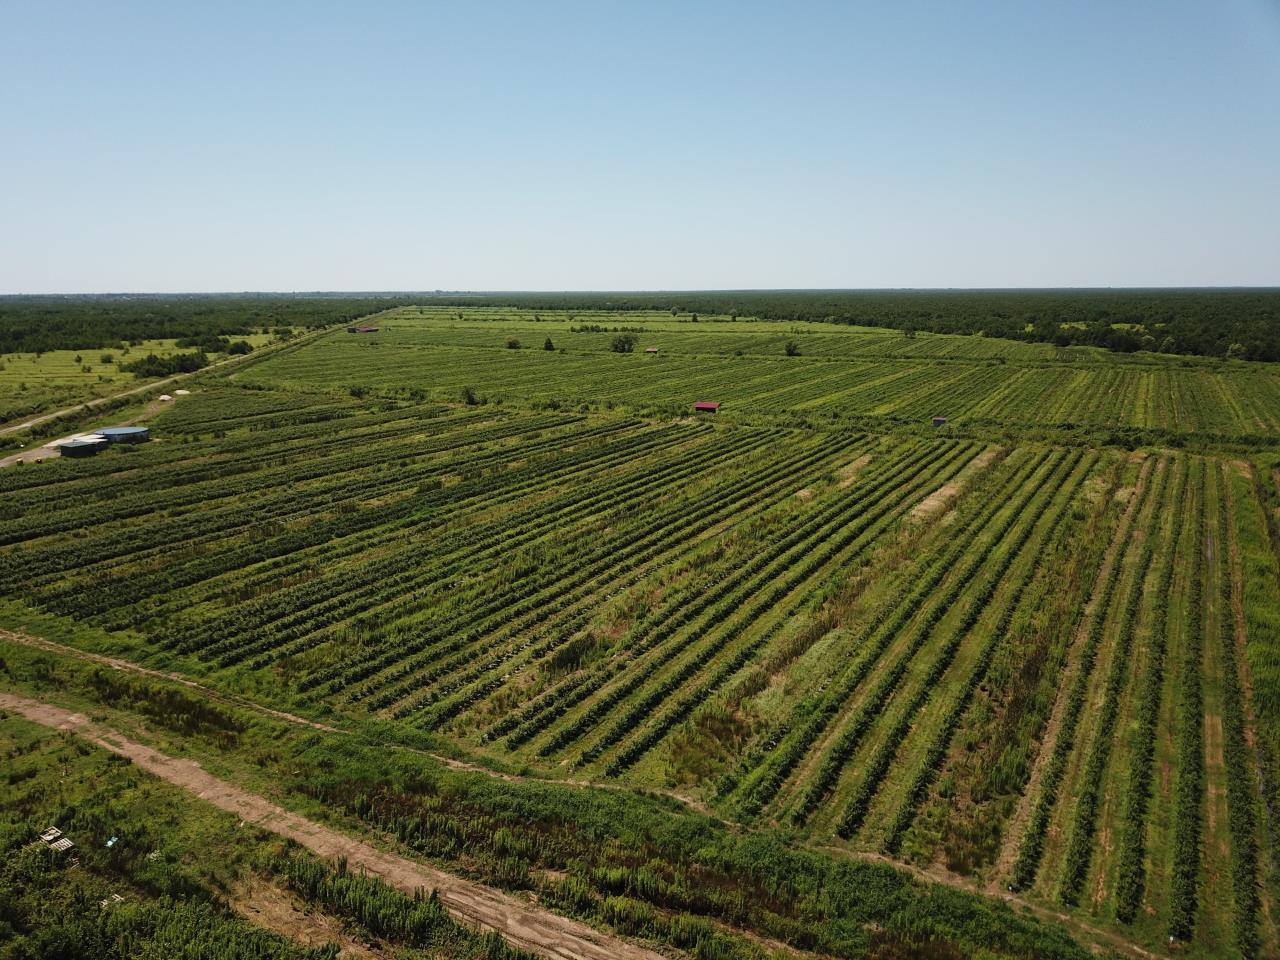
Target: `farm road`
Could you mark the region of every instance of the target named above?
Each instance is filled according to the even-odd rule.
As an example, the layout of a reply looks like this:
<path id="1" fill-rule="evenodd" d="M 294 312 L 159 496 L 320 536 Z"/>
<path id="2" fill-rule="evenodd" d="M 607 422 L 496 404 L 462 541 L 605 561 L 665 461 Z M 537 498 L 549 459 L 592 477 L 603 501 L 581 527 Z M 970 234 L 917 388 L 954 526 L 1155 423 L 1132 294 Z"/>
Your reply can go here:
<path id="1" fill-rule="evenodd" d="M 313 333 L 305 334 L 292 340 L 263 347 L 247 355 L 229 357 L 196 371 L 176 374 L 162 379 L 147 382 L 111 395 L 97 398 L 52 411 L 15 423 L 0 427 L 0 436 L 27 430 L 68 415 L 90 411 L 118 399 L 126 398 L 151 391 L 175 383 L 179 383 L 199 374 L 206 374 L 212 371 L 244 365 L 250 362 L 255 362 L 270 354 L 288 347 L 295 347 L 333 332 L 340 327 L 335 326 L 322 329 Z"/>
<path id="2" fill-rule="evenodd" d="M 271 708 L 245 698 L 222 693 L 175 672 L 166 672 L 145 667 L 128 660 L 97 654 L 28 634 L 0 628 L 0 640 L 15 643 L 56 654 L 70 656 L 110 668 L 177 683 L 197 691 L 208 698 L 292 724 L 346 736 L 353 735 L 351 731 Z M 539 783 L 555 786 L 665 795 L 698 813 L 718 819 L 703 802 L 675 791 L 657 787 L 636 788 L 631 785 L 571 778 L 546 778 L 525 774 L 504 773 L 472 762 L 400 744 L 382 744 L 382 749 L 401 750 L 427 757 L 452 769 L 479 774 L 504 781 Z"/>
<path id="3" fill-rule="evenodd" d="M 112 668 L 177 682 L 198 691 L 212 699 L 259 712 L 287 722 L 333 733 L 348 734 L 344 729 L 336 728 L 215 691 L 181 675 L 150 669 L 129 661 L 83 651 L 39 637 L 0 628 L 0 640 L 17 643 L 54 653 L 74 656 Z M 1066 925 L 1093 942 L 1104 943 L 1111 949 L 1145 960 L 1158 957 L 1135 943 L 1062 913 L 1035 904 L 1013 893 L 994 887 L 990 894 L 1048 920 Z M 849 858 L 884 863 L 913 874 L 924 880 L 977 894 L 985 892 L 976 883 L 937 867 L 926 869 L 870 851 L 857 851 L 850 848 L 827 846 L 825 852 Z M 531 776 L 503 773 L 460 760 L 393 745 L 391 749 L 401 749 L 423 754 L 450 767 L 513 782 L 536 782 L 583 788 L 631 790 L 627 785 L 573 780 L 546 780 Z M 702 808 L 700 803 L 669 791 L 668 795 L 695 809 Z M 637 953 L 617 955 L 625 960 L 635 956 L 657 958 L 657 954 L 642 950 Z M 0 692 L 0 709 L 4 709 L 4 697 L 11 696 Z M 571 957 L 575 954 L 547 954 L 554 957 Z M 49 707 L 68 716 L 71 712 Z M 581 954 L 585 958 L 593 958 L 598 954 Z M 173 761 L 199 767 L 189 761 Z M 779 948 L 784 945 L 769 943 L 771 947 Z"/>
<path id="4" fill-rule="evenodd" d="M 68 731 L 108 751 L 128 758 L 141 768 L 248 822 L 287 838 L 330 860 L 344 855 L 352 868 L 375 875 L 408 895 L 419 889 L 434 889 L 441 903 L 461 922 L 497 931 L 513 945 L 556 960 L 662 960 L 656 952 L 615 938 L 576 921 L 561 917 L 504 893 L 395 854 L 388 853 L 301 816 L 206 772 L 197 762 L 171 757 L 127 738 L 76 712 L 1 691 L 0 708 L 52 729 Z"/>

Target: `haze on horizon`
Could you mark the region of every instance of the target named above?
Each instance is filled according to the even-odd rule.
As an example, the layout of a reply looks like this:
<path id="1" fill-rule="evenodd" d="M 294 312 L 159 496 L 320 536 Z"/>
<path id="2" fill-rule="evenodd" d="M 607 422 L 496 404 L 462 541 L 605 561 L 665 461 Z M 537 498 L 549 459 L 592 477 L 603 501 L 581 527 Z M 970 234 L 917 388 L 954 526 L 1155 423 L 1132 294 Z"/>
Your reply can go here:
<path id="1" fill-rule="evenodd" d="M 1269 0 L 1057 4 L 698 4 L 339 4 L 99 5 L 81 1 L 6 5 L 0 12 L 3 58 L 0 293 L 289 290 L 569 290 L 1280 285 L 1280 4 Z"/>

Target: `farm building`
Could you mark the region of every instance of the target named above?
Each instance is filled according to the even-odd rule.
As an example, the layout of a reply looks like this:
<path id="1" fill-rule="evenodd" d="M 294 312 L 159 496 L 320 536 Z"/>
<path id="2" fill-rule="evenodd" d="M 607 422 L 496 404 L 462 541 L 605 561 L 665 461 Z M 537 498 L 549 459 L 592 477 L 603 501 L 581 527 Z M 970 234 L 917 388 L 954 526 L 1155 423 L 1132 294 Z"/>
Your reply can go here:
<path id="1" fill-rule="evenodd" d="M 108 446 L 108 441 L 100 437 L 85 437 L 71 439 L 57 445 L 60 457 L 81 458 L 93 456 Z"/>
<path id="2" fill-rule="evenodd" d="M 946 417 L 938 416 L 934 416 L 932 419 L 932 424 L 935 428 L 946 425 L 948 421 Z"/>
<path id="3" fill-rule="evenodd" d="M 656 347 L 647 347 L 644 352 L 647 354 L 658 354 L 660 350 Z"/>
<path id="4" fill-rule="evenodd" d="M 112 443 L 128 443 L 132 444 L 146 442 L 149 438 L 149 428 L 140 426 L 125 426 L 104 428 L 96 431 L 97 435 Z"/>
<path id="5" fill-rule="evenodd" d="M 379 331 L 379 327 L 373 326 L 354 325 L 347 327 L 347 333 L 375 333 Z"/>
<path id="6" fill-rule="evenodd" d="M 693 408 L 695 412 L 704 413 L 717 413 L 721 405 L 720 402 L 701 401 L 694 403 Z"/>

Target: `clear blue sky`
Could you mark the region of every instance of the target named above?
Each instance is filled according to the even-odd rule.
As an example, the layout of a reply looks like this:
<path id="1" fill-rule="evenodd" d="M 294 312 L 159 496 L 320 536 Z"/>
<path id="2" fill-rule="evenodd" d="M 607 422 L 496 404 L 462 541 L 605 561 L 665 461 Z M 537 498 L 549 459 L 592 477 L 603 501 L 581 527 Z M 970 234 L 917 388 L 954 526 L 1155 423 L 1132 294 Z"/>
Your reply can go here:
<path id="1" fill-rule="evenodd" d="M 571 3 L 74 2 L 7 0 L 0 8 L 0 292 L 373 289 L 586 289 L 1280 284 L 1280 4 L 1277 0 L 803 3 Z"/>

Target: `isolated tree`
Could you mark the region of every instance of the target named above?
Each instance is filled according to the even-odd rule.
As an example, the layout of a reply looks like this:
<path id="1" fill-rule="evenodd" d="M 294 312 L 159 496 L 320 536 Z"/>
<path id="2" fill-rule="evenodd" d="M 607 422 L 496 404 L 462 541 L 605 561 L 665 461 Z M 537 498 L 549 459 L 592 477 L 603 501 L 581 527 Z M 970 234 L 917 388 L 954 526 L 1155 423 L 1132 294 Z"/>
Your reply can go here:
<path id="1" fill-rule="evenodd" d="M 506 347 L 509 349 L 513 349 L 517 350 L 521 348 L 521 341 L 515 337 L 508 337 L 506 341 Z"/>
<path id="2" fill-rule="evenodd" d="M 611 341 L 610 348 L 613 352 L 622 353 L 632 353 L 637 339 L 635 335 L 625 333 L 614 336 Z"/>
<path id="3" fill-rule="evenodd" d="M 465 385 L 461 392 L 461 399 L 463 403 L 469 406 L 478 406 L 480 402 L 472 387 Z"/>
<path id="4" fill-rule="evenodd" d="M 785 353 L 787 357 L 792 357 L 800 355 L 800 349 L 795 340 L 789 340 L 785 345 Z"/>
<path id="5" fill-rule="evenodd" d="M 550 337 L 547 337 L 542 348 L 546 351 L 553 351 L 556 349 L 554 344 Z"/>

